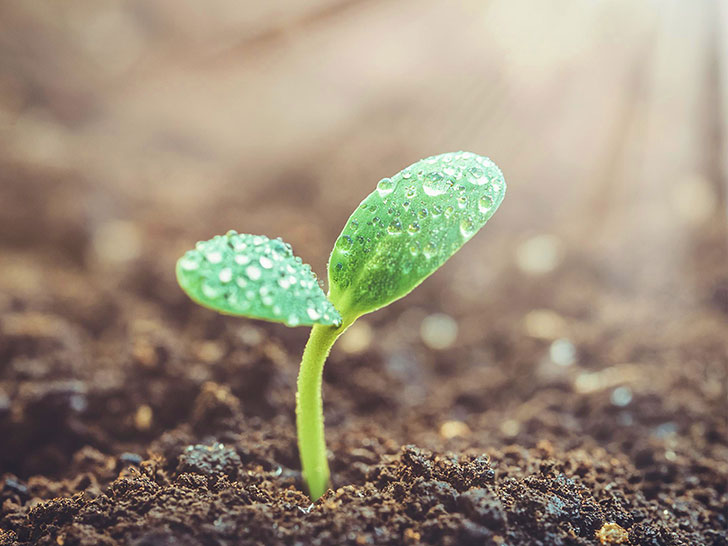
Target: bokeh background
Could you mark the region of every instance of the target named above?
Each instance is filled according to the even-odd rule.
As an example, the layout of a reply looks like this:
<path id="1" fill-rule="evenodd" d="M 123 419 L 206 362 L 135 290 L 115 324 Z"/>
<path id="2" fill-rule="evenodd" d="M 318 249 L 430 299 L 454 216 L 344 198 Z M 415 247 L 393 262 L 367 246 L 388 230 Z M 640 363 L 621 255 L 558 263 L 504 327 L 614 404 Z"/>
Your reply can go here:
<path id="1" fill-rule="evenodd" d="M 725 197 L 728 41 L 725 4 L 718 1 L 548 1 L 366 2 L 341 0 L 241 2 L 219 0 L 205 2 L 169 1 L 147 2 L 4 2 L 0 10 L 0 171 L 3 208 L 0 241 L 26 249 L 35 245 L 50 253 L 70 251 L 80 263 L 132 260 L 170 245 L 234 228 L 284 237 L 321 272 L 331 243 L 353 207 L 382 178 L 427 155 L 465 148 L 494 158 L 510 181 L 508 199 L 492 225 L 458 259 L 461 266 L 507 246 L 521 266 L 541 252 L 560 255 L 569 244 L 596 250 L 604 257 L 604 274 L 646 291 L 665 275 L 679 281 L 686 297 L 702 291 L 693 263 L 697 237 L 711 218 L 725 219 Z M 488 273 L 475 266 L 470 274 L 461 267 L 459 285 L 485 291 Z M 528 237 L 546 233 L 558 236 L 518 247 Z M 57 218 L 65 220 L 64 229 L 49 228 Z"/>
<path id="2" fill-rule="evenodd" d="M 504 413 L 490 426 L 511 439 L 544 408 L 528 401 L 537 391 L 566 384 L 578 394 L 598 394 L 619 410 L 651 390 L 690 384 L 685 375 L 663 373 L 666 365 L 696 376 L 709 393 L 699 395 L 713 414 L 725 404 L 725 324 L 728 307 L 726 192 L 728 105 L 728 7 L 718 0 L 390 1 L 322 0 L 71 2 L 3 2 L 0 11 L 0 287 L 4 312 L 46 312 L 84 330 L 81 345 L 92 348 L 89 362 L 107 366 L 114 385 L 115 356 L 137 363 L 154 354 L 155 320 L 174 325 L 174 317 L 209 317 L 188 304 L 173 280 L 173 262 L 196 241 L 231 229 L 282 237 L 321 274 L 331 247 L 350 212 L 380 179 L 427 155 L 463 149 L 492 157 L 504 171 L 509 187 L 505 202 L 486 229 L 408 299 L 365 320 L 343 340 L 333 359 L 341 361 L 374 348 L 421 412 L 439 366 L 455 361 L 473 372 L 469 396 L 453 378 L 451 398 L 427 417 L 445 437 L 460 435 L 437 427 L 497 407 Z M 215 328 L 259 328 L 285 345 L 292 374 L 305 331 L 217 320 L 190 337 L 197 362 L 219 361 L 228 349 L 214 340 Z M 14 316 L 5 322 L 5 334 L 57 332 L 58 323 Z M 27 355 L 6 374 L 5 406 L 32 372 Z M 139 429 L 170 401 L 153 399 L 134 414 Z M 658 411 L 653 424 L 674 432 L 678 406 Z M 388 386 L 361 369 L 373 396 Z M 71 366 L 64 376 L 76 378 L 88 372 Z M 12 455 L 12 470 L 24 468 Z"/>

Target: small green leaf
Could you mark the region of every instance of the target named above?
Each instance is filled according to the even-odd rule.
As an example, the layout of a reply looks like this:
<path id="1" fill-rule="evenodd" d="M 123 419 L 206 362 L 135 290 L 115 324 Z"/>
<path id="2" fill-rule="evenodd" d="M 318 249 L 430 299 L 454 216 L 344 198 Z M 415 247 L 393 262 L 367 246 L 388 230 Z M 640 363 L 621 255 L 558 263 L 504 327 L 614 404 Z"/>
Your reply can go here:
<path id="1" fill-rule="evenodd" d="M 230 232 L 223 236 L 216 236 L 208 241 L 198 242 L 195 249 L 187 252 L 177 263 L 176 271 L 179 284 L 191 299 L 204 306 L 226 314 L 237 315 L 283 323 L 290 326 L 321 324 L 326 325 L 337 325 L 341 323 L 340 315 L 326 297 L 309 265 L 303 264 L 300 258 L 294 256 L 291 247 L 280 239 L 271 240 L 266 237 Z"/>
<path id="2" fill-rule="evenodd" d="M 392 177 L 382 179 L 375 190 L 359 206 L 351 216 L 336 243 L 329 262 L 329 298 L 347 320 L 378 309 L 404 296 L 435 271 L 482 227 L 502 202 L 507 187 L 501 171 L 490 159 L 466 151 L 439 155 L 421 160 Z"/>

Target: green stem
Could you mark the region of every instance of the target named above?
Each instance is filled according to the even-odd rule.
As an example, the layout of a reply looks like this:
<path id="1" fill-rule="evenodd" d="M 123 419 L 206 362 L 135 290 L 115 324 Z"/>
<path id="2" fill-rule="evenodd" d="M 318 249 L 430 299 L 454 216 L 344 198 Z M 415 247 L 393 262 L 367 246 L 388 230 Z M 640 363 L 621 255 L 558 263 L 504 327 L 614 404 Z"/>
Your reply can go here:
<path id="1" fill-rule="evenodd" d="M 349 321 L 338 327 L 314 325 L 304 351 L 298 377 L 296 400 L 296 418 L 299 450 L 303 473 L 311 497 L 314 501 L 321 497 L 328 487 L 330 475 L 326 453 L 322 396 L 322 375 L 325 362 L 335 341 L 353 321 Z"/>

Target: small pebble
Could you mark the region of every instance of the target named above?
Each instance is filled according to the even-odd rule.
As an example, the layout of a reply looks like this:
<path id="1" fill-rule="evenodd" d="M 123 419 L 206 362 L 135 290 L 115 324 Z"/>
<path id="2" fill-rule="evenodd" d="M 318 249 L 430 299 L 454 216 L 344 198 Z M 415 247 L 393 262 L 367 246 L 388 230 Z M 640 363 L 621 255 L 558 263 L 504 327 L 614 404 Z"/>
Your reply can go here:
<path id="1" fill-rule="evenodd" d="M 124 452 L 119 457 L 119 462 L 123 465 L 128 465 L 139 466 L 143 460 L 142 456 L 136 453 Z"/>
<path id="2" fill-rule="evenodd" d="M 596 536 L 602 545 L 619 544 L 625 544 L 629 542 L 629 535 L 626 530 L 616 523 L 610 522 L 611 523 L 606 523 L 596 532 Z"/>

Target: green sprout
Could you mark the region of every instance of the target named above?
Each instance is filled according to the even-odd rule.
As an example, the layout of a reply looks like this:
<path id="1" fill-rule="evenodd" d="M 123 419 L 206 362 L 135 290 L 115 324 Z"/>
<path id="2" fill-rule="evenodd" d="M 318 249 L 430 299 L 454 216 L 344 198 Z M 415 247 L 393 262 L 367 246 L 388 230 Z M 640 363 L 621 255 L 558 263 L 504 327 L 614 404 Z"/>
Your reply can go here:
<path id="1" fill-rule="evenodd" d="M 421 160 L 390 178 L 383 178 L 349 218 L 332 251 L 328 266 L 328 296 L 324 293 L 311 268 L 294 255 L 290 246 L 279 239 L 231 232 L 199 243 L 178 261 L 176 271 L 179 284 L 193 301 L 222 313 L 284 323 L 288 326 L 313 326 L 303 353 L 297 384 L 296 409 L 298 444 L 303 474 L 310 496 L 316 501 L 327 490 L 330 476 L 326 454 L 321 388 L 324 364 L 336 339 L 361 316 L 383 307 L 406 295 L 435 271 L 482 227 L 504 199 L 506 185 L 501 171 L 490 159 L 468 152 L 440 154 Z"/>

